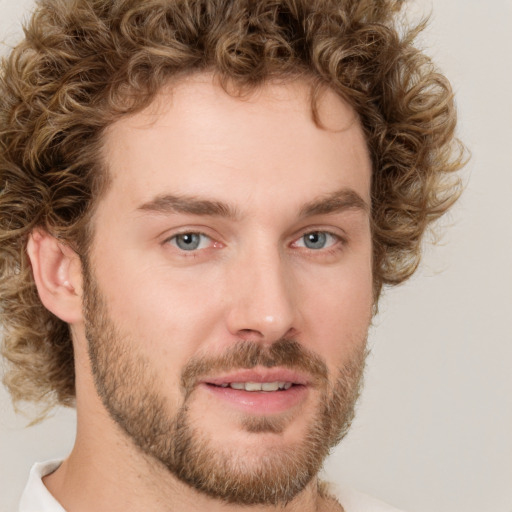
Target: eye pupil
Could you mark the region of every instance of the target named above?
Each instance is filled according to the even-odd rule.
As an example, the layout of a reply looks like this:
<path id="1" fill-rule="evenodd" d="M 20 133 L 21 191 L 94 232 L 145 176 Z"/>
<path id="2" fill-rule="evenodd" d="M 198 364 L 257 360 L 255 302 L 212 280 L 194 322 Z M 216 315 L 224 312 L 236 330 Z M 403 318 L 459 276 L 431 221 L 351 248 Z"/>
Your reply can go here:
<path id="1" fill-rule="evenodd" d="M 176 244 L 180 249 L 189 251 L 194 250 L 198 248 L 200 243 L 200 235 L 196 233 L 187 233 L 176 236 Z"/>
<path id="2" fill-rule="evenodd" d="M 312 232 L 307 234 L 303 236 L 304 243 L 307 248 L 314 249 L 319 249 L 323 248 L 326 244 L 327 238 L 327 234 L 320 232 Z"/>

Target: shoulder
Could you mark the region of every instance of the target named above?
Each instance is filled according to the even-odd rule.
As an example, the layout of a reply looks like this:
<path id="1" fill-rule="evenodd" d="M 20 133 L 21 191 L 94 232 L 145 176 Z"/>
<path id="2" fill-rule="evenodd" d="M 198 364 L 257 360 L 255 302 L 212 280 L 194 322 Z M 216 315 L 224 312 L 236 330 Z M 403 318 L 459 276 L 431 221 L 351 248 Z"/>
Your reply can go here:
<path id="1" fill-rule="evenodd" d="M 23 492 L 20 502 L 18 512 L 66 512 L 55 499 L 46 488 L 43 483 L 42 478 L 56 470 L 62 462 L 61 460 L 54 460 L 35 464 L 30 472 L 28 481 Z"/>

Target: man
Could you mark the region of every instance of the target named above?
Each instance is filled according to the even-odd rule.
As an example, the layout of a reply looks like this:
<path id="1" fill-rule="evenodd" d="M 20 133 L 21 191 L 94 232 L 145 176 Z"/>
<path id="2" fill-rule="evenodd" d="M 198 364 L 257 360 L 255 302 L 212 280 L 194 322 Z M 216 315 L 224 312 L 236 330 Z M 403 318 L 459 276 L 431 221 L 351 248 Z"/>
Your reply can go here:
<path id="1" fill-rule="evenodd" d="M 43 404 L 76 404 L 78 429 L 74 449 L 66 460 L 34 466 L 20 510 L 181 510 L 379 510 L 377 503 L 334 493 L 316 477 L 326 455 L 349 429 L 363 371 L 367 331 L 383 285 L 403 282 L 419 263 L 421 238 L 426 228 L 454 203 L 459 189 L 449 175 L 461 167 L 460 149 L 454 137 L 455 116 L 449 84 L 412 44 L 415 34 L 396 25 L 401 1 L 304 1 L 42 0 L 26 29 L 26 37 L 3 64 L 0 115 L 1 230 L 3 355 L 11 366 L 4 379 L 15 401 L 28 400 Z"/>

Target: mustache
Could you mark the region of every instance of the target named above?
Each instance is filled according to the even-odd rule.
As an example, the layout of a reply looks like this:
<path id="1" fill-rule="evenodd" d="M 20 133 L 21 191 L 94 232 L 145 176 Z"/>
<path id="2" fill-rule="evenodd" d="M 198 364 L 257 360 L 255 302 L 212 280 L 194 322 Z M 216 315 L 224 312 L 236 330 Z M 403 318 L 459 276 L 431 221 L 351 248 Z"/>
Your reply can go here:
<path id="1" fill-rule="evenodd" d="M 307 373 L 315 383 L 319 384 L 328 381 L 328 369 L 326 363 L 316 354 L 305 348 L 299 343 L 292 339 L 283 338 L 268 346 L 255 342 L 241 341 L 236 343 L 223 354 L 215 357 L 200 356 L 192 359 L 183 369 L 181 377 L 181 385 L 187 395 L 190 393 L 200 379 L 208 375 L 239 369 L 249 369 L 259 366 L 269 368 L 280 366 L 293 370 Z"/>

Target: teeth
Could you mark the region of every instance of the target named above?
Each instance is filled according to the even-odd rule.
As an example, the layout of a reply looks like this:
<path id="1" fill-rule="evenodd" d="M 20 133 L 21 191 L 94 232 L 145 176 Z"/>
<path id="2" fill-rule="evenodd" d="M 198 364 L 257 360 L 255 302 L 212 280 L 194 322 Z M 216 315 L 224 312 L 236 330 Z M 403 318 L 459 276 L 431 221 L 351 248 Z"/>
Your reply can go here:
<path id="1" fill-rule="evenodd" d="M 260 383 L 246 382 L 245 385 L 245 390 L 248 391 L 261 391 L 262 389 L 262 384 Z"/>
<path id="2" fill-rule="evenodd" d="M 231 387 L 232 389 L 250 391 L 250 392 L 257 391 L 262 391 L 271 392 L 281 390 L 287 390 L 291 388 L 292 384 L 291 382 L 285 382 L 277 381 L 275 382 L 267 382 L 263 383 L 249 382 L 235 382 L 228 384 L 221 384 L 221 387 Z"/>

